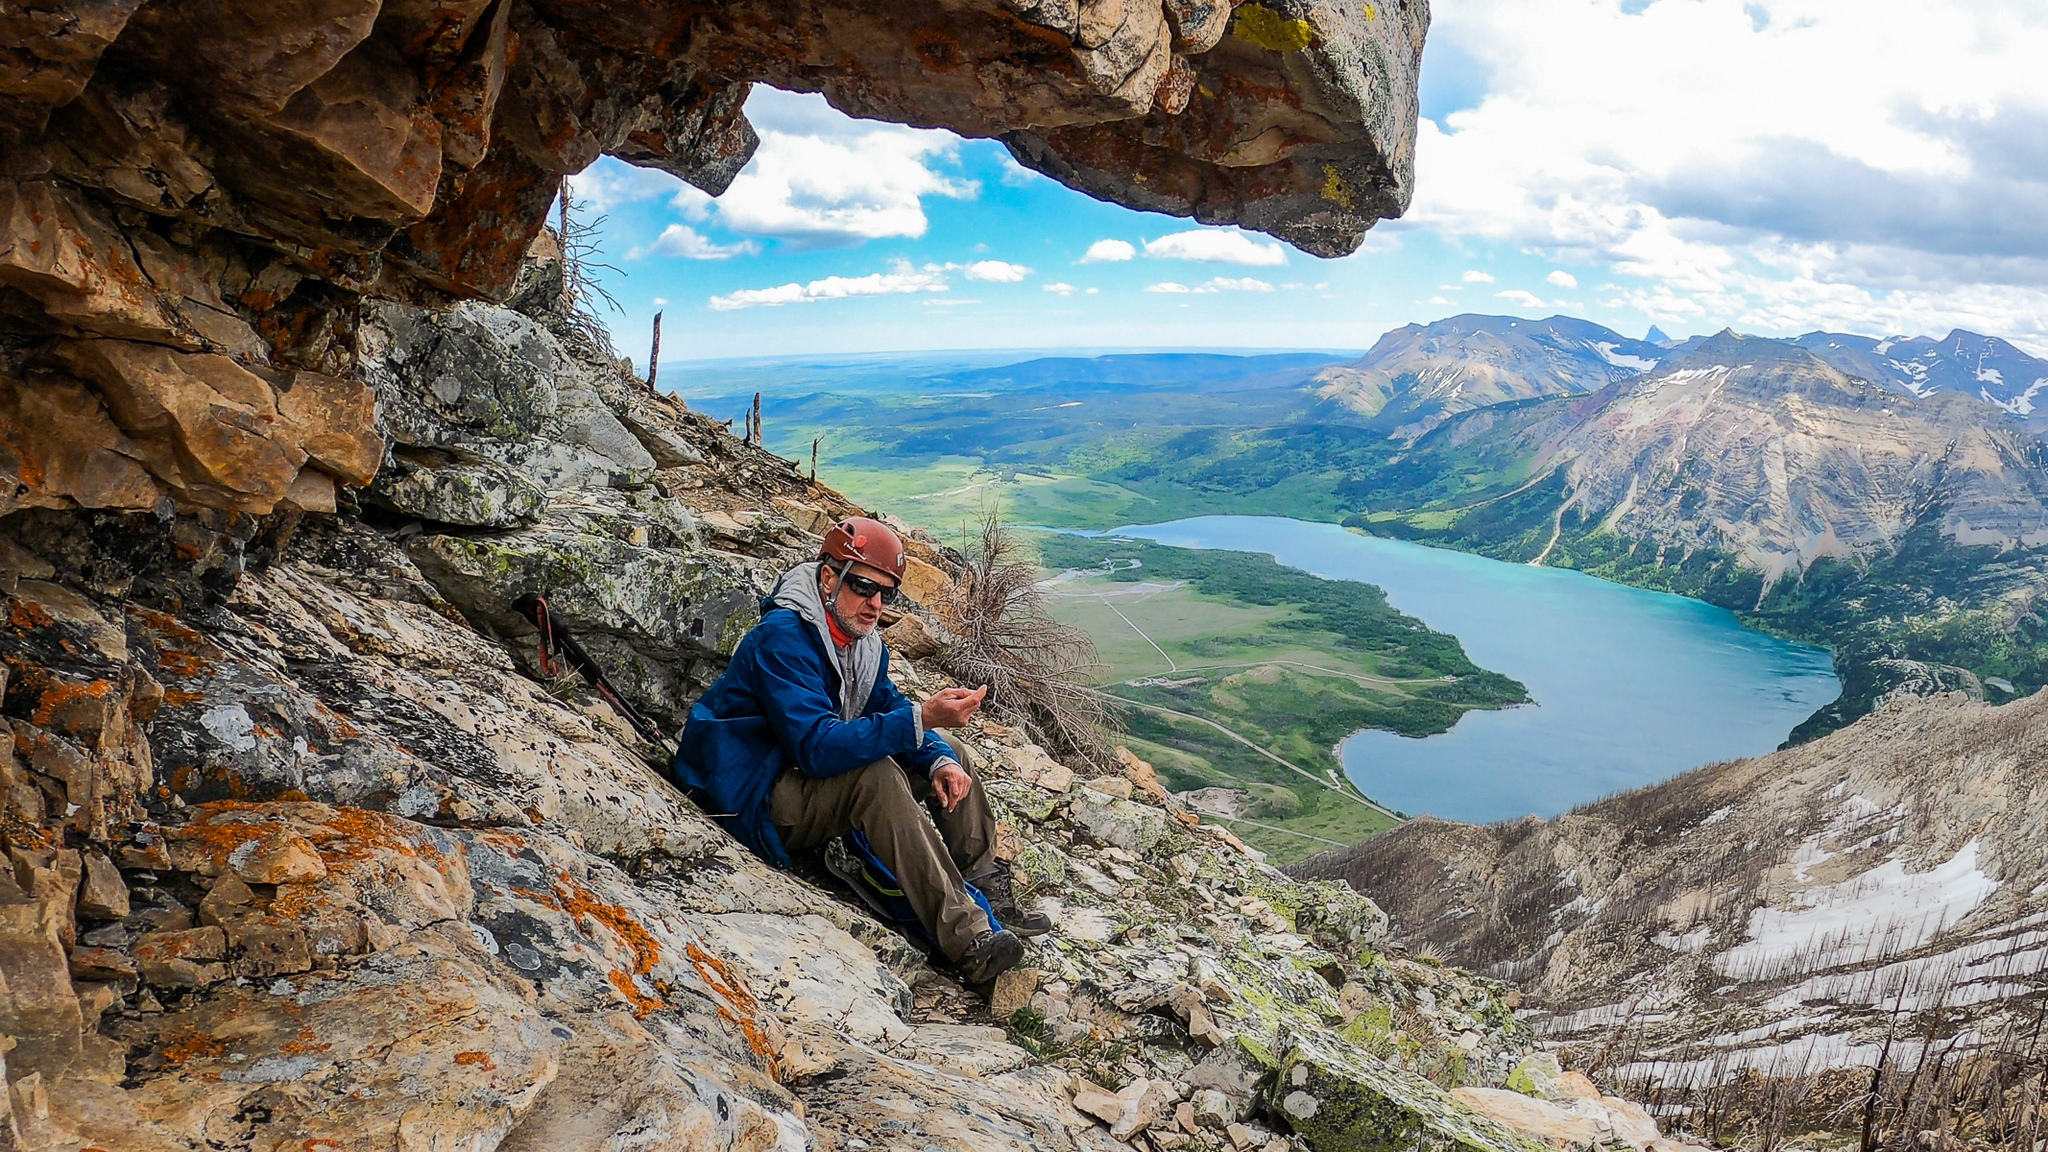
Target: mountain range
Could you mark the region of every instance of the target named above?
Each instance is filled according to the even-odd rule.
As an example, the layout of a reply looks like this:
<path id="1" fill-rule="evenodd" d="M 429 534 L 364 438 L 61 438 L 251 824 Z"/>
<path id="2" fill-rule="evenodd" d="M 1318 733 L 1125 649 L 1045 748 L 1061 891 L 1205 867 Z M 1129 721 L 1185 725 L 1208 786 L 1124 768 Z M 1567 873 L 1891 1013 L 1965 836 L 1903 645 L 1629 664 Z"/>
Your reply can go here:
<path id="1" fill-rule="evenodd" d="M 1706 338 L 1671 341 L 1653 327 L 1648 338 L 1636 341 L 1590 321 L 1561 316 L 1540 320 L 1465 314 L 1423 325 L 1409 325 L 1389 332 L 1359 361 L 1324 369 L 1313 378 L 1320 396 L 1337 401 L 1399 437 L 1413 439 L 1461 411 L 1532 397 L 1589 393 L 1671 363 L 1695 350 Z M 1956 329 L 1943 339 L 1894 337 L 1883 339 L 1817 330 L 1783 342 L 1805 350 L 1844 373 L 1917 398 L 1944 392 L 1971 396 L 2023 420 L 2033 418 L 2043 390 L 2048 388 L 2048 363 L 2001 339 Z"/>
<path id="2" fill-rule="evenodd" d="M 1558 316 L 1539 321 L 1467 314 L 1424 325 L 1409 325 L 1386 333 L 1365 357 L 1352 364 L 1327 368 L 1314 377 L 1319 394 L 1392 428 L 1396 436 L 1420 435 L 1456 413 L 1512 400 L 1590 392 L 1656 367 L 1667 351 L 1646 341 L 1631 340 L 1593 322 Z"/>

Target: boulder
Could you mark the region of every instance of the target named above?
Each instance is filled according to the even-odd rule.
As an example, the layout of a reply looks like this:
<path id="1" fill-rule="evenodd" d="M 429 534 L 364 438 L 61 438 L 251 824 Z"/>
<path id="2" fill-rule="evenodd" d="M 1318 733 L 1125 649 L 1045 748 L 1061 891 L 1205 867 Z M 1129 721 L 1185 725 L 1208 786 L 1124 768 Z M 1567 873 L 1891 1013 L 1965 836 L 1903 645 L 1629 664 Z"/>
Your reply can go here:
<path id="1" fill-rule="evenodd" d="M 372 336 L 363 364 L 397 443 L 418 448 L 453 448 L 498 462 L 542 490 L 639 486 L 651 481 L 658 462 L 604 401 L 598 380 L 616 367 L 582 362 L 546 326 L 513 310 L 466 304 L 444 314 L 388 303 L 371 310 Z"/>
<path id="2" fill-rule="evenodd" d="M 1314 1152 L 1360 1149 L 1460 1149 L 1469 1152 L 1538 1152 L 1544 1145 L 1469 1107 L 1445 1090 L 1362 1051 L 1303 1040 L 1282 1056 L 1269 1095 L 1269 1110 Z"/>
<path id="3" fill-rule="evenodd" d="M 989 1013 L 992 1020 L 1007 1021 L 1020 1009 L 1028 1006 L 1039 985 L 1041 973 L 1030 968 L 1013 968 L 999 975 L 990 994 Z"/>
<path id="4" fill-rule="evenodd" d="M 905 1054 L 919 1062 L 960 1076 L 985 1077 L 1021 1068 L 1032 1059 L 1030 1053 L 1010 1042 L 1002 1028 L 982 1026 L 947 1024 L 924 1024 L 916 1027 L 902 1049 Z"/>
<path id="5" fill-rule="evenodd" d="M 942 569 L 915 556 L 906 556 L 906 571 L 900 586 L 901 594 L 918 603 L 930 607 L 941 602 L 953 589 L 953 579 Z"/>
<path id="6" fill-rule="evenodd" d="M 583 514 L 601 506 L 558 501 L 536 524 L 492 535 L 419 535 L 407 542 L 407 554 L 440 594 L 470 617 L 503 635 L 532 637 L 534 628 L 512 606 L 526 592 L 544 593 L 557 620 L 575 635 L 635 705 L 679 728 L 689 705 L 716 672 L 705 660 L 726 657 L 758 618 L 758 603 L 772 576 L 744 559 L 706 549 L 685 550 L 660 546 L 678 541 L 673 531 L 643 518 L 618 519 Z M 624 539 L 610 530 L 624 528 Z"/>
<path id="7" fill-rule="evenodd" d="M 1084 787 L 1073 792 L 1070 807 L 1075 826 L 1085 830 L 1098 841 L 1142 856 L 1147 855 L 1183 835 L 1161 810 L 1108 795 L 1092 787 Z M 1127 787 L 1129 782 L 1116 778 Z"/>
<path id="8" fill-rule="evenodd" d="M 943 646 L 931 627 L 919 616 L 906 614 L 882 631 L 883 638 L 895 658 L 906 660 L 923 660 L 938 654 Z"/>
<path id="9" fill-rule="evenodd" d="M 130 912 L 129 892 L 115 864 L 102 852 L 90 851 L 84 854 L 82 879 L 76 899 L 77 913 L 81 919 L 105 920 L 125 918 Z"/>
<path id="10" fill-rule="evenodd" d="M 547 506 L 547 494 L 511 469 L 487 458 L 452 450 L 400 449 L 394 452 L 395 466 L 385 470 L 363 494 L 364 501 L 399 514 L 437 523 L 468 527 L 506 528 L 535 521 Z"/>

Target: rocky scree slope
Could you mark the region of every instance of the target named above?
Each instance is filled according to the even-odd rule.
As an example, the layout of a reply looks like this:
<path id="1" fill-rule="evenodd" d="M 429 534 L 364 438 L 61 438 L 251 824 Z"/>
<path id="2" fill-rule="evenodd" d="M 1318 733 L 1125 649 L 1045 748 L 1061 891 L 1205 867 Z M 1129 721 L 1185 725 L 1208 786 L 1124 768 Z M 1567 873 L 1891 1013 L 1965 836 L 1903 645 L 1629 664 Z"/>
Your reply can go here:
<path id="1" fill-rule="evenodd" d="M 2048 694 L 1997 707 L 1955 695 L 1897 701 L 1834 735 L 1765 757 L 1705 767 L 1663 784 L 1585 806 L 1558 818 L 1473 827 L 1423 819 L 1296 866 L 1297 876 L 1346 880 L 1388 908 L 1400 938 L 1524 987 L 1526 1016 L 1543 1037 L 1614 1082 L 1661 1084 L 1680 1095 L 1752 1072 L 1787 1077 L 1889 1061 L 1903 1068 L 2037 1043 L 2040 1014 L 2048 1004 L 2048 872 L 2039 845 L 2048 817 L 2040 776 L 2048 755 Z"/>
<path id="2" fill-rule="evenodd" d="M 531 586 L 667 720 L 721 664 L 774 574 L 810 554 L 844 500 L 639 383 L 585 339 L 559 306 L 559 263 L 540 260 L 514 296 L 530 309 L 381 307 L 365 318 L 365 377 L 389 423 L 393 461 L 345 512 L 146 514 L 21 511 L 0 521 L 0 664 L 11 742 L 0 756 L 0 977 L 8 1093 L 0 1094 L 0 1137 L 23 1149 L 382 1146 L 579 1149 L 1460 1147 L 1500 1152 L 1611 1142 L 1674 1149 L 1642 1111 L 1534 1061 L 1504 985 L 1385 951 L 1385 917 L 1347 887 L 1289 881 L 1217 827 L 1200 825 L 1137 759 L 1107 777 L 1078 774 L 1004 724 L 970 731 L 1003 817 L 1001 850 L 1060 927 L 982 1003 L 843 898 L 760 864 L 656 776 L 658 754 L 576 685 L 537 677 L 532 637 L 506 606 Z M 904 653 L 929 655 L 945 626 L 908 602 L 892 631 Z M 946 554 L 916 532 L 911 588 L 930 594 L 952 578 Z M 948 683 L 932 661 L 905 657 L 894 672 L 916 694 Z M 1543 1098 L 1499 1088 L 1515 1070 Z"/>

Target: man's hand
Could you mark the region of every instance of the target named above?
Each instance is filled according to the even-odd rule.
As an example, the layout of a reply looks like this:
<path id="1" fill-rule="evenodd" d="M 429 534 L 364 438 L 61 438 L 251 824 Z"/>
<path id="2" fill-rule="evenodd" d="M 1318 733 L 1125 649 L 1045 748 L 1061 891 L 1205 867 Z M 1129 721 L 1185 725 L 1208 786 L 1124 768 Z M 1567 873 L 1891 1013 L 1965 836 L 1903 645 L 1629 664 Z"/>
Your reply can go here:
<path id="1" fill-rule="evenodd" d="M 943 808 L 948 812 L 953 811 L 969 792 L 972 782 L 971 777 L 958 765 L 950 762 L 941 765 L 931 778 L 931 783 Z"/>
<path id="2" fill-rule="evenodd" d="M 980 707 L 987 693 L 987 685 L 975 689 L 953 688 L 945 689 L 928 698 L 922 706 L 923 725 L 928 729 L 959 727 L 967 722 Z"/>

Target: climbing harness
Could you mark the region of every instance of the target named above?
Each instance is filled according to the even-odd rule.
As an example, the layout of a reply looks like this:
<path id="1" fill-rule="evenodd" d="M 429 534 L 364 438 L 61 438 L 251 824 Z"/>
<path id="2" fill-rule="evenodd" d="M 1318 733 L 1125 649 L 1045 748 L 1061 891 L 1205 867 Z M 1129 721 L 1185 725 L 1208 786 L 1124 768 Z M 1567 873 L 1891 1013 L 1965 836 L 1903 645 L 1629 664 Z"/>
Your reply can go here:
<path id="1" fill-rule="evenodd" d="M 639 711 L 616 690 L 594 659 L 555 619 L 547 599 L 539 593 L 529 592 L 514 601 L 513 608 L 532 623 L 539 632 L 539 668 L 544 677 L 562 676 L 564 664 L 579 674 L 643 739 L 660 748 L 672 759 L 674 750 L 657 723 Z"/>

